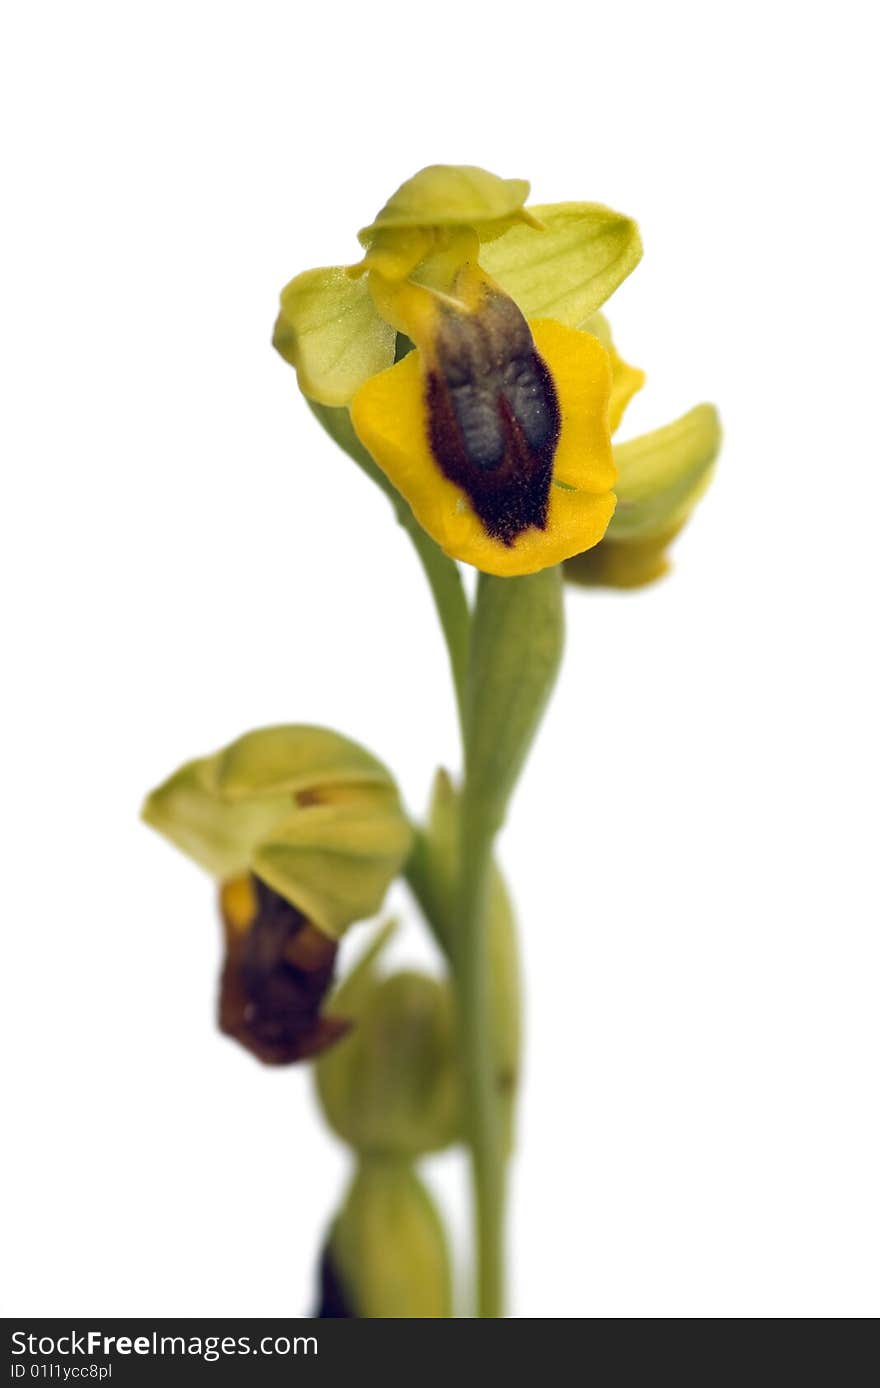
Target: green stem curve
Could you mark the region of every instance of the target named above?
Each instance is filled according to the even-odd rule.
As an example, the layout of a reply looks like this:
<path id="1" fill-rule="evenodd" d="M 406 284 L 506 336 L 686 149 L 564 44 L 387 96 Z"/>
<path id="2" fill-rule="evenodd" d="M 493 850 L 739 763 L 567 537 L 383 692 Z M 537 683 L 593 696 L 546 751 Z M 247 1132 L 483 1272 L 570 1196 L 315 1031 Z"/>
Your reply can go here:
<path id="1" fill-rule="evenodd" d="M 347 408 L 328 406 L 309 400 L 308 405 L 324 429 L 386 496 L 392 504 L 397 519 L 406 532 L 423 567 L 439 617 L 449 657 L 459 719 L 462 729 L 466 677 L 468 664 L 471 616 L 458 565 L 443 552 L 417 521 L 410 508 L 357 438 Z"/>

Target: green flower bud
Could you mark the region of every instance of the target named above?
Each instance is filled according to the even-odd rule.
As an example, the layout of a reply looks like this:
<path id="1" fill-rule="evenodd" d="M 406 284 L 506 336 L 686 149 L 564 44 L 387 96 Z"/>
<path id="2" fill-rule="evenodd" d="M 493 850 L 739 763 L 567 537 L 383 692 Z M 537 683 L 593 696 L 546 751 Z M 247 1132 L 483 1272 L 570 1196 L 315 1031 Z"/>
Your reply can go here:
<path id="1" fill-rule="evenodd" d="M 372 1160 L 360 1165 L 339 1216 L 335 1220 L 322 1264 L 322 1316 L 373 1318 L 446 1318 L 452 1315 L 450 1265 L 443 1228 L 433 1201 L 411 1166 L 407 1162 Z"/>
<path id="2" fill-rule="evenodd" d="M 704 403 L 667 426 L 617 446 L 615 450 L 615 461 L 618 468 L 618 505 L 607 536 L 617 542 L 657 537 L 682 524 L 688 517 L 709 483 L 721 443 L 721 428 L 716 408 Z"/>
<path id="3" fill-rule="evenodd" d="M 617 508 L 603 540 L 597 546 L 565 562 L 565 577 L 583 586 L 600 585 L 624 588 L 641 586 L 663 576 L 669 567 L 666 549 L 685 524 L 711 480 L 721 443 L 721 427 L 716 409 L 704 403 L 667 426 L 615 447 Z"/>
<path id="4" fill-rule="evenodd" d="M 448 984 L 410 970 L 379 978 L 374 965 L 388 933 L 383 933 L 333 997 L 333 1011 L 354 1024 L 348 1035 L 317 1063 L 315 1071 L 319 1099 L 331 1128 L 346 1142 L 361 1153 L 391 1154 L 411 1158 L 449 1146 L 459 1135 L 460 1107 L 451 996 Z"/>
<path id="5" fill-rule="evenodd" d="M 289 725 L 250 732 L 216 754 L 186 764 L 149 795 L 143 810 L 143 818 L 223 883 L 253 873 L 300 912 L 314 927 L 335 942 L 352 923 L 377 913 L 390 883 L 400 870 L 410 850 L 411 834 L 394 782 L 382 764 L 354 742 L 323 728 Z"/>
<path id="6" fill-rule="evenodd" d="M 490 963 L 490 999 L 497 1088 L 503 1123 L 511 1141 L 516 1094 L 519 1079 L 521 1044 L 521 1012 L 519 967 L 514 913 L 504 878 L 497 864 L 493 863 L 489 891 L 488 924 Z M 458 797 L 448 773 L 440 768 L 435 778 L 426 832 L 418 836 L 409 870 L 409 877 L 447 952 L 454 949 L 455 905 L 458 847 Z"/>

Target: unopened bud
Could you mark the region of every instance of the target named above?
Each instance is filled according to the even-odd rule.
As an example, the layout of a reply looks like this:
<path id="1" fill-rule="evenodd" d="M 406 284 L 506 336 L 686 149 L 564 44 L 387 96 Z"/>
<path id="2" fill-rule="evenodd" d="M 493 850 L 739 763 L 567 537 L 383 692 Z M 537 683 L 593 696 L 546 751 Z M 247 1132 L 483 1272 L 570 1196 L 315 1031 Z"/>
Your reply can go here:
<path id="1" fill-rule="evenodd" d="M 458 1138 L 460 1120 L 459 1091 L 450 989 L 445 982 L 408 970 L 380 978 L 375 975 L 375 955 L 358 967 L 333 997 L 333 1012 L 353 1023 L 351 1031 L 315 1066 L 318 1093 L 326 1118 L 338 1135 L 358 1152 L 412 1157 L 444 1148 Z"/>
<path id="2" fill-rule="evenodd" d="M 361 1164 L 335 1223 L 321 1264 L 322 1304 L 318 1314 L 324 1317 L 395 1318 L 444 1318 L 452 1316 L 450 1265 L 443 1228 L 433 1201 L 412 1167 L 404 1161 L 372 1160 Z"/>

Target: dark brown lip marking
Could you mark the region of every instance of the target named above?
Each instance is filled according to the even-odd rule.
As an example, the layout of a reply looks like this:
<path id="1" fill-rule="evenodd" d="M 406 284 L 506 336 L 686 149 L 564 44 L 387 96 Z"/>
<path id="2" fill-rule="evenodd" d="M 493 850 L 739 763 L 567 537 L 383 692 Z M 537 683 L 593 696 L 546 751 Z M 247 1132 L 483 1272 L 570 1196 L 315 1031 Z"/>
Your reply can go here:
<path id="1" fill-rule="evenodd" d="M 286 1064 L 315 1056 L 339 1039 L 350 1027 L 346 1021 L 321 1015 L 320 1006 L 332 982 L 337 946 L 313 927 L 302 913 L 254 875 L 252 879 L 257 900 L 257 911 L 246 933 L 237 932 L 224 917 L 226 956 L 221 980 L 219 1026 L 266 1064 Z"/>
<path id="2" fill-rule="evenodd" d="M 545 528 L 554 457 L 562 420 L 551 374 L 536 349 L 527 321 L 511 299 L 488 291 L 482 305 L 470 314 L 443 311 L 435 343 L 436 367 L 427 374 L 426 392 L 430 447 L 444 475 L 466 492 L 487 533 L 509 547 L 527 527 Z"/>

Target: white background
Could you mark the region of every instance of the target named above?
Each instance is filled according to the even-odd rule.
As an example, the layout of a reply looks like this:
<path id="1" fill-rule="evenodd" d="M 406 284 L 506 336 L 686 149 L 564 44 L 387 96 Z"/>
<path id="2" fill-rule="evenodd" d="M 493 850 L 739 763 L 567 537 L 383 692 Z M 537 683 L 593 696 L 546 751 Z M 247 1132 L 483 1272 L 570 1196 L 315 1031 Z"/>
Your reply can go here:
<path id="1" fill-rule="evenodd" d="M 650 374 L 625 432 L 654 427 L 705 398 L 720 404 L 727 436 L 718 480 L 677 549 L 674 577 L 639 596 L 571 593 L 567 666 L 502 843 L 523 919 L 529 1046 L 513 1217 L 514 1313 L 530 1317 L 864 1317 L 876 1314 L 878 1219 L 875 640 L 878 486 L 876 368 L 878 234 L 867 4 L 514 4 L 245 4 L 9 4 L 2 32 L 4 505 L 3 1002 L 9 1121 L 2 1149 L 6 1314 L 285 1315 L 308 1310 L 315 1250 L 344 1178 L 347 1158 L 317 1121 L 306 1071 L 265 1071 L 212 1028 L 219 941 L 210 883 L 136 819 L 142 793 L 184 759 L 266 721 L 325 721 L 363 740 L 396 769 L 411 806 L 422 805 L 434 764 L 457 759 L 447 671 L 421 574 L 384 501 L 317 430 L 269 341 L 279 288 L 300 269 L 356 257 L 355 234 L 401 180 L 429 161 L 469 162 L 532 180 L 534 200 L 594 198 L 640 219 L 646 258 L 609 307 L 621 349 Z M 431 1165 L 431 1182 L 463 1234 L 463 1164 L 454 1155 Z M 430 958 L 412 923 L 400 957 Z"/>

